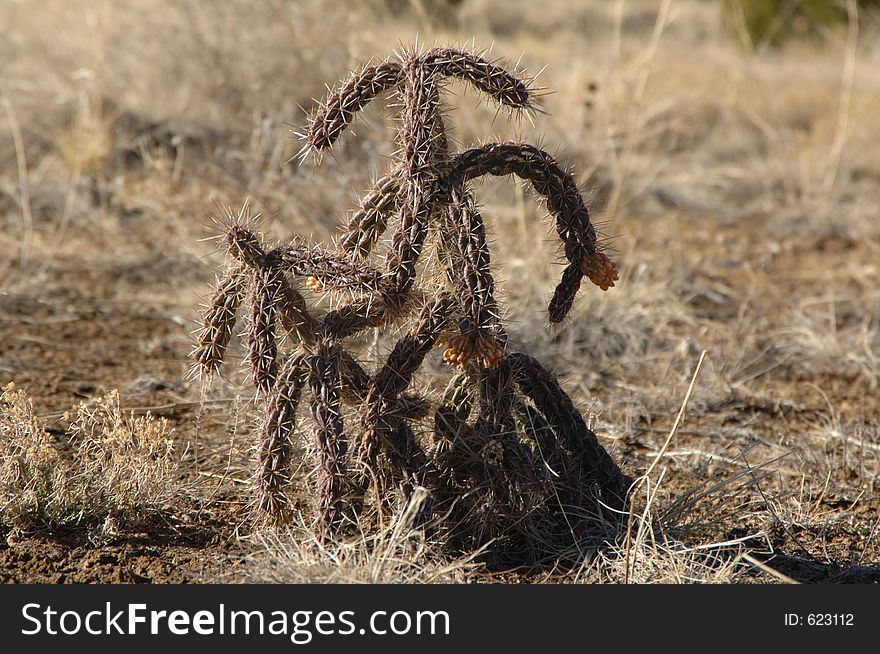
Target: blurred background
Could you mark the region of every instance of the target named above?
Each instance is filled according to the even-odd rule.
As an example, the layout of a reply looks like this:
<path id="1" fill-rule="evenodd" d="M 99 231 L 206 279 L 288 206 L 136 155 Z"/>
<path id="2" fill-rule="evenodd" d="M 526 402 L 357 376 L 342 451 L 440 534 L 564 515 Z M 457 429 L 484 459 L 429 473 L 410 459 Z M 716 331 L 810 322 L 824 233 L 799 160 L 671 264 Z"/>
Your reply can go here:
<path id="1" fill-rule="evenodd" d="M 0 45 L 0 215 L 5 256 L 0 261 L 0 289 L 36 289 L 79 284 L 74 276 L 93 275 L 112 262 L 141 276 L 109 273 L 103 291 L 123 300 L 149 294 L 151 301 L 173 304 L 181 318 L 218 262 L 205 238 L 219 203 L 238 208 L 246 199 L 267 217 L 263 227 L 275 238 L 297 233 L 326 240 L 393 153 L 394 124 L 384 103 L 370 105 L 353 130 L 320 166 L 289 161 L 300 147 L 294 136 L 316 99 L 352 69 L 410 44 L 452 43 L 483 49 L 530 72 L 547 91 L 537 120 L 512 122 L 460 84 L 451 84 L 448 96 L 453 136 L 461 148 L 480 140 L 519 138 L 542 144 L 573 168 L 605 233 L 613 237 L 626 282 L 611 294 L 585 293 L 586 314 L 596 302 L 606 304 L 584 328 L 594 364 L 634 351 L 640 358 L 667 339 L 669 321 L 692 325 L 694 317 L 680 306 L 686 296 L 736 315 L 744 287 L 763 283 L 755 277 L 717 282 L 730 267 L 756 268 L 761 257 L 785 257 L 796 241 L 809 250 L 876 243 L 880 128 L 877 2 L 827 0 L 608 0 L 604 1 L 382 0 L 335 2 L 321 0 L 42 2 L 7 0 L 0 5 L 5 37 Z M 508 307 L 527 340 L 537 338 L 534 327 L 551 286 L 554 246 L 530 247 L 550 237 L 541 209 L 517 185 L 504 181 L 484 184 L 480 195 L 497 233 L 501 276 L 534 282 L 515 286 Z M 823 274 L 832 267 L 797 256 L 785 264 Z"/>

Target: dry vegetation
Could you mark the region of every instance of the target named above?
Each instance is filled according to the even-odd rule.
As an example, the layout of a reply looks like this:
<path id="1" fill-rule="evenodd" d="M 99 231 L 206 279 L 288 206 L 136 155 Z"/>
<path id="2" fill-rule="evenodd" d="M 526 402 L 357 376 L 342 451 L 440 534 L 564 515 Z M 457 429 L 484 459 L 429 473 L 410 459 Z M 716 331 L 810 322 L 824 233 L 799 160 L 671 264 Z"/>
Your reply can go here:
<path id="1" fill-rule="evenodd" d="M 0 408 L 0 581 L 486 581 L 685 582 L 878 581 L 880 447 L 880 66 L 876 24 L 870 18 L 754 55 L 725 28 L 718 3 L 693 1 L 584 3 L 469 0 L 452 12 L 424 2 L 214 2 L 6 2 L 0 9 L 6 37 L 0 44 L 0 240 L 0 383 L 14 382 Z M 301 516 L 282 528 L 263 528 L 253 518 L 251 431 L 256 420 L 244 365 L 208 387 L 186 379 L 197 306 L 222 265 L 208 213 L 216 206 L 240 206 L 248 198 L 269 241 L 298 234 L 312 242 L 329 240 L 393 152 L 391 108 L 373 104 L 320 167 L 298 161 L 290 130 L 300 128 L 328 82 L 417 35 L 422 42 L 493 43 L 493 55 L 518 60 L 549 89 L 541 120 L 510 125 L 463 85 L 451 85 L 456 150 L 487 138 L 538 143 L 572 167 L 604 232 L 611 234 L 621 278 L 607 294 L 585 289 L 565 323 L 549 328 L 543 310 L 559 276 L 551 227 L 528 190 L 506 180 L 487 181 L 476 188 L 489 235 L 509 341 L 553 370 L 615 460 L 638 482 L 626 537 L 564 566 L 527 570 L 490 570 L 476 551 L 460 557 L 439 556 L 433 543 L 398 519 L 345 542 L 320 543 Z M 307 489 L 312 472 L 305 439 L 293 451 L 294 477 Z M 363 351 L 383 360 L 395 340 L 363 338 Z M 435 350 L 419 383 L 426 390 L 445 364 Z M 686 416 L 666 442 L 692 380 Z M 233 339 L 228 356 L 244 363 L 246 351 Z M 403 512 L 418 510 L 419 492 Z"/>

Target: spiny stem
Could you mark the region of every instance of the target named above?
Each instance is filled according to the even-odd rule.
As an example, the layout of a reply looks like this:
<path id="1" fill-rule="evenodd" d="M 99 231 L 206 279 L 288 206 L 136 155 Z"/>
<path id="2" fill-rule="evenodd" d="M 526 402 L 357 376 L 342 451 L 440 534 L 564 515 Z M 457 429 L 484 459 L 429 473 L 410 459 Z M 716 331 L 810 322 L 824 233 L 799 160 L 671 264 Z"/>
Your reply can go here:
<path id="1" fill-rule="evenodd" d="M 258 508 L 264 511 L 276 522 L 283 522 L 290 518 L 290 507 L 284 491 L 289 479 L 292 436 L 296 427 L 296 418 L 301 392 L 306 376 L 305 353 L 299 352 L 288 358 L 279 371 L 277 383 L 270 397 L 266 410 L 266 416 L 261 428 L 257 456 L 256 495 Z"/>
<path id="2" fill-rule="evenodd" d="M 531 182 L 535 190 L 545 198 L 548 210 L 556 219 L 556 229 L 563 242 L 565 255 L 570 263 L 549 307 L 550 322 L 562 322 L 571 307 L 583 276 L 587 276 L 604 291 L 610 288 L 619 277 L 614 264 L 598 247 L 596 231 L 590 220 L 589 211 L 572 175 L 563 169 L 549 153 L 529 144 L 508 142 L 489 144 L 463 152 L 452 161 L 443 182 L 452 188 L 465 182 L 486 175 L 503 176 L 512 174 Z"/>
<path id="3" fill-rule="evenodd" d="M 488 61 L 479 54 L 446 47 L 437 47 L 429 50 L 420 57 L 421 65 L 431 73 L 459 79 L 468 82 L 500 104 L 515 110 L 526 110 L 532 108 L 532 94 L 527 82 L 492 62 Z"/>
<path id="4" fill-rule="evenodd" d="M 268 394 L 274 385 L 277 371 L 277 345 L 275 331 L 277 317 L 276 298 L 279 292 L 279 272 L 268 268 L 260 268 L 253 272 L 250 295 L 251 317 L 248 334 L 250 363 L 254 385 L 260 393 Z"/>
<path id="5" fill-rule="evenodd" d="M 197 342 L 192 354 L 195 364 L 195 373 L 206 378 L 219 370 L 233 332 L 239 306 L 245 294 L 247 279 L 241 266 L 236 266 L 227 270 L 218 278 L 214 295 L 204 313 L 201 327 L 198 333 Z"/>
<path id="6" fill-rule="evenodd" d="M 559 437 L 563 439 L 570 451 L 579 458 L 590 472 L 600 488 L 606 492 L 606 499 L 613 508 L 622 509 L 631 481 L 620 469 L 600 443 L 552 374 L 531 357 L 520 353 L 513 353 L 508 356 L 515 380 L 525 395 L 533 401 L 537 409 L 544 415 Z"/>
<path id="7" fill-rule="evenodd" d="M 365 258 L 371 251 L 385 230 L 390 216 L 397 206 L 400 187 L 400 174 L 392 173 L 378 180 L 370 191 L 361 199 L 359 208 L 351 217 L 347 225 L 342 232 L 339 242 L 341 249 L 359 259 Z"/>
<path id="8" fill-rule="evenodd" d="M 444 353 L 444 359 L 447 363 L 462 367 L 475 355 L 484 368 L 496 368 L 503 358 L 505 349 L 505 337 L 498 318 L 498 308 L 494 295 L 495 284 L 490 267 L 490 257 L 483 220 L 477 209 L 473 196 L 460 186 L 452 186 L 449 191 L 448 215 L 446 225 L 450 229 L 454 229 L 452 261 L 452 275 L 458 287 L 458 298 L 464 315 L 459 336 L 451 338 Z"/>
<path id="9" fill-rule="evenodd" d="M 301 157 L 311 152 L 318 152 L 330 148 L 353 119 L 354 115 L 378 95 L 393 88 L 400 83 L 402 70 L 399 62 L 387 61 L 378 65 L 368 66 L 356 72 L 344 83 L 330 93 L 310 116 L 306 132 L 304 136 L 305 144 Z"/>
<path id="10" fill-rule="evenodd" d="M 374 470 L 381 446 L 397 423 L 390 411 L 397 405 L 397 398 L 410 384 L 413 376 L 436 341 L 437 336 L 444 325 L 451 301 L 445 296 L 425 304 L 417 322 L 410 333 L 398 342 L 372 381 L 364 403 L 364 409 L 361 420 L 363 464 Z"/>
<path id="11" fill-rule="evenodd" d="M 308 381 L 311 394 L 310 410 L 315 424 L 315 435 L 321 478 L 318 500 L 318 514 L 317 532 L 323 537 L 333 534 L 340 528 L 346 516 L 345 496 L 350 486 L 346 461 L 348 445 L 343 429 L 340 396 L 339 356 L 337 348 L 326 341 L 319 341 L 315 353 L 309 360 L 309 374 Z"/>

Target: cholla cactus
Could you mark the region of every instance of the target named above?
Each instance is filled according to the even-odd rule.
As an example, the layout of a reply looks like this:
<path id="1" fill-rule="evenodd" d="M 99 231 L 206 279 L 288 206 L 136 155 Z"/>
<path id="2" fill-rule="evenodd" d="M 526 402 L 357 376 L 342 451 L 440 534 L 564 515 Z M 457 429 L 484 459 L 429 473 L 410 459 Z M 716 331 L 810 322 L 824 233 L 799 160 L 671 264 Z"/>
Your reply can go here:
<path id="1" fill-rule="evenodd" d="M 196 371 L 206 376 L 218 371 L 243 303 L 248 306 L 247 347 L 253 382 L 265 410 L 257 448 L 256 497 L 258 507 L 278 522 L 287 519 L 292 509 L 285 495 L 302 394 L 307 393 L 313 432 L 312 450 L 319 478 L 315 525 L 324 538 L 364 521 L 368 505 L 382 512 L 395 485 L 407 500 L 417 485 L 428 489 L 431 502 L 422 507 L 416 520 L 442 532 L 458 547 L 482 546 L 494 539 L 509 560 L 536 560 L 579 544 L 604 507 L 622 508 L 629 484 L 550 372 L 529 356 L 510 352 L 497 301 L 484 223 L 469 185 L 477 177 L 515 175 L 530 182 L 553 215 L 568 263 L 547 309 L 551 323 L 561 322 L 570 311 L 584 276 L 605 291 L 618 279 L 615 265 L 604 253 L 575 180 L 548 153 L 525 143 L 490 143 L 458 153 L 449 149 L 442 96 L 444 81 L 453 77 L 469 83 L 514 113 L 535 111 L 535 91 L 530 81 L 475 53 L 449 48 L 434 48 L 424 51 L 406 51 L 382 63 L 362 68 L 329 94 L 312 113 L 303 134 L 303 157 L 330 149 L 360 110 L 378 95 L 391 92 L 398 115 L 397 152 L 389 169 L 368 191 L 332 246 L 326 247 L 293 239 L 269 249 L 263 244 L 245 210 L 230 219 L 224 239 L 230 262 L 207 309 L 194 353 Z M 445 343 L 444 360 L 456 374 L 440 407 L 408 390 L 434 345 Z M 352 339 L 370 329 L 398 329 L 410 328 L 371 374 L 352 356 Z M 437 234 L 436 273 L 417 278 L 417 266 L 430 234 Z M 302 282 L 310 292 L 331 295 L 334 309 L 319 316 L 297 289 Z M 293 351 L 283 356 L 275 332 L 280 325 L 290 335 Z M 423 438 L 424 417 L 433 416 L 433 437 Z"/>

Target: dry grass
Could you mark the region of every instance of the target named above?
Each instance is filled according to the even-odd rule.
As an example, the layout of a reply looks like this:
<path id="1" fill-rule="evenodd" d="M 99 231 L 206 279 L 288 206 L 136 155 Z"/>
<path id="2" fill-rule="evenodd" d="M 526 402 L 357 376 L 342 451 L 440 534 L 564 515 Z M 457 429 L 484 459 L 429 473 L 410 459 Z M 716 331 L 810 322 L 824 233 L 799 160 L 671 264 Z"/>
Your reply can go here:
<path id="1" fill-rule="evenodd" d="M 55 529 L 80 525 L 87 528 L 102 524 L 105 531 L 114 531 L 118 522 L 131 519 L 143 512 L 166 507 L 179 497 L 171 429 L 166 419 L 147 415 L 136 417 L 121 410 L 117 391 L 82 403 L 71 413 L 65 413 L 64 420 L 70 424 L 64 439 L 60 440 L 49 433 L 34 412 L 32 399 L 10 382 L 0 400 L 0 501 L 5 525 L 23 532 L 47 528 Z"/>
<path id="2" fill-rule="evenodd" d="M 413 530 L 408 527 L 421 509 L 426 496 L 421 489 L 413 495 L 410 501 L 402 510 L 398 520 L 372 534 L 353 539 L 348 542 L 321 542 L 307 525 L 295 524 L 283 529 L 259 533 L 254 536 L 256 547 L 251 555 L 247 571 L 247 580 L 252 581 L 282 583 L 461 583 L 478 580 L 481 567 L 473 562 L 479 552 L 457 559 L 443 560 L 425 539 L 422 530 Z"/>
<path id="3" fill-rule="evenodd" d="M 457 143 L 465 147 L 488 136 L 558 146 L 557 157 L 578 171 L 592 210 L 613 242 L 622 277 L 608 293 L 585 293 L 564 325 L 548 329 L 542 312 L 557 277 L 551 226 L 530 192 L 503 180 L 485 181 L 478 190 L 512 343 L 551 366 L 625 472 L 642 475 L 661 450 L 703 350 L 709 350 L 682 423 L 638 497 L 629 581 L 832 581 L 877 579 L 880 340 L 880 154 L 880 68 L 876 21 L 860 15 L 858 35 L 844 26 L 810 42 L 790 41 L 777 50 L 749 54 L 726 30 L 716 3 L 673 0 L 658 23 L 662 2 L 535 3 L 471 0 L 442 21 L 410 10 L 391 12 L 378 0 L 347 8 L 333 1 L 185 3 L 127 2 L 7 2 L 0 10 L 8 35 L 0 45 L 0 246 L 1 378 L 27 390 L 50 435 L 67 429 L 59 414 L 80 399 L 119 388 L 121 406 L 159 406 L 175 427 L 177 477 L 187 496 L 223 518 L 211 528 L 237 536 L 250 553 L 233 579 L 448 581 L 495 579 L 467 562 L 442 562 L 425 555 L 417 535 L 398 535 L 320 550 L 300 528 L 255 534 L 247 521 L 248 433 L 254 418 L 239 400 L 245 368 L 208 390 L 185 381 L 194 307 L 219 265 L 208 215 L 215 203 L 238 207 L 248 197 L 270 237 L 330 237 L 385 165 L 392 129 L 383 107 L 371 107 L 341 143 L 339 156 L 316 167 L 288 161 L 297 151 L 288 130 L 302 126 L 325 82 L 419 34 L 422 41 L 495 43 L 493 53 L 539 71 L 538 84 L 558 90 L 544 98 L 539 130 L 526 122 L 509 127 L 462 86 L 453 84 Z M 620 582 L 627 576 L 624 545 L 598 552 L 575 569 L 546 571 L 528 580 Z M 47 439 L 23 404 L 3 412 L 4 429 L 25 430 L 36 454 Z M 53 484 L 53 463 L 31 456 L 35 476 Z M 19 507 L 35 507 L 24 487 L 16 488 Z M 392 343 L 365 339 L 364 346 L 385 353 Z M 3 508 L 3 524 L 31 510 Z M 229 356 L 245 359 L 234 338 Z"/>

